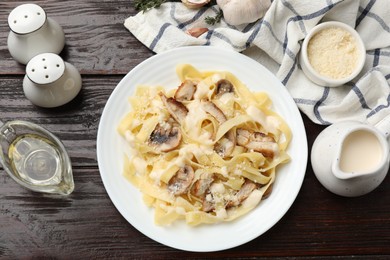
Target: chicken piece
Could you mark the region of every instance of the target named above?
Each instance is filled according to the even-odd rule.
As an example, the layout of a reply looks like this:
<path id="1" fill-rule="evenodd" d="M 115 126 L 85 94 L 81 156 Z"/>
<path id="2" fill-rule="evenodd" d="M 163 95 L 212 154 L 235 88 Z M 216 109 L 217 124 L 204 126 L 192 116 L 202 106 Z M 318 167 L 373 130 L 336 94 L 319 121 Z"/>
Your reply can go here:
<path id="1" fill-rule="evenodd" d="M 188 101 L 193 99 L 194 94 L 196 90 L 196 83 L 190 80 L 185 80 L 185 81 L 181 83 L 181 84 L 176 91 L 174 97 L 177 101 Z"/>
<path id="2" fill-rule="evenodd" d="M 201 178 L 197 180 L 192 187 L 191 193 L 195 196 L 200 197 L 206 196 L 205 195 L 210 186 L 214 180 L 214 178 L 213 174 L 208 173 L 204 173 L 199 177 Z"/>
<path id="3" fill-rule="evenodd" d="M 193 168 L 189 165 L 185 165 L 184 167 L 180 168 L 176 174 L 171 178 L 168 184 L 168 190 L 174 195 L 181 195 L 187 193 L 195 176 Z"/>
<path id="4" fill-rule="evenodd" d="M 235 142 L 236 144 L 234 133 L 234 131 L 230 131 L 224 136 L 227 136 L 222 138 L 215 144 L 214 149 L 218 155 L 219 155 L 223 158 L 225 158 L 231 155 L 235 147 Z"/>
<path id="5" fill-rule="evenodd" d="M 239 191 L 235 194 L 234 199 L 229 201 L 226 206 L 227 208 L 235 206 L 239 206 L 243 201 L 249 197 L 249 196 L 258 186 L 257 184 L 248 179 L 246 179 L 244 183 L 241 187 Z"/>
<path id="6" fill-rule="evenodd" d="M 202 211 L 206 212 L 210 212 L 214 210 L 215 208 L 215 204 L 213 196 L 211 193 L 207 193 L 207 194 L 204 199 L 202 203 Z"/>
<path id="7" fill-rule="evenodd" d="M 225 137 L 220 140 L 215 146 L 214 150 L 223 158 L 230 156 L 233 151 L 235 147 L 236 141 L 236 136 L 234 131 L 230 130 L 225 135 Z M 201 104 L 204 111 L 205 111 L 215 118 L 220 124 L 224 123 L 227 119 L 223 112 L 212 102 L 210 101 L 202 101 Z"/>
<path id="8" fill-rule="evenodd" d="M 225 122 L 226 122 L 227 119 L 223 112 L 213 103 L 214 102 L 202 100 L 201 103 L 202 109 L 206 112 L 210 114 L 212 116 L 221 124 Z"/>
<path id="9" fill-rule="evenodd" d="M 236 132 L 237 132 L 236 140 L 238 145 L 242 146 L 248 149 L 261 153 L 266 157 L 269 158 L 273 158 L 278 152 L 278 146 L 274 139 L 274 138 L 271 137 L 259 132 L 254 132 L 244 129 L 239 128 Z"/>

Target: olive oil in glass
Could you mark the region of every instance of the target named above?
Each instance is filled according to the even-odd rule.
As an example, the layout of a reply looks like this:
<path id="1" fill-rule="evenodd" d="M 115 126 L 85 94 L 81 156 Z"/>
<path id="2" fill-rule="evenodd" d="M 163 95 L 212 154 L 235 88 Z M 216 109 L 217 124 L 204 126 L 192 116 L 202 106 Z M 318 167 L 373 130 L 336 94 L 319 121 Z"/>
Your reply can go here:
<path id="1" fill-rule="evenodd" d="M 12 121 L 7 123 L 0 128 L 0 139 L 1 149 L 0 158 L 3 165 L 8 174 L 17 182 L 25 187 L 35 191 L 66 195 L 71 193 L 74 189 L 74 185 L 70 160 L 62 143 L 52 134 L 43 128 L 31 123 L 20 121 Z"/>

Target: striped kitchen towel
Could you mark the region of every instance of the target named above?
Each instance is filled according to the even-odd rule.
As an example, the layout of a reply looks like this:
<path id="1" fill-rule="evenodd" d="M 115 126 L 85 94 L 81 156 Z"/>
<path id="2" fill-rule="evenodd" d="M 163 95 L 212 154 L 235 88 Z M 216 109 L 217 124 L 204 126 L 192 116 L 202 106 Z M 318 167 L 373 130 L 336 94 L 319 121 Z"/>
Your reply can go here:
<path id="1" fill-rule="evenodd" d="M 245 54 L 259 62 L 276 75 L 289 91 L 300 110 L 308 116 L 313 122 L 326 125 L 343 120 L 357 120 L 375 124 L 390 114 L 390 6 L 388 0 L 274 0 L 263 19 L 253 23 L 236 26 L 227 25 L 223 20 L 214 26 L 207 25 L 204 20 L 208 16 L 214 17 L 219 12 L 218 5 L 196 10 L 187 9 L 181 2 L 167 2 L 157 9 L 153 9 L 144 13 L 140 13 L 125 20 L 125 26 L 131 33 L 145 45 L 156 53 L 181 46 L 198 45 L 212 45 L 236 50 Z M 367 49 L 366 62 L 363 71 L 354 81 L 336 88 L 322 87 L 315 84 L 306 78 L 301 69 L 299 62 L 298 55 L 302 41 L 312 27 L 323 21 L 338 21 L 343 22 L 355 28 L 361 36 Z M 191 36 L 185 33 L 189 28 L 206 27 L 210 30 L 197 38 Z"/>

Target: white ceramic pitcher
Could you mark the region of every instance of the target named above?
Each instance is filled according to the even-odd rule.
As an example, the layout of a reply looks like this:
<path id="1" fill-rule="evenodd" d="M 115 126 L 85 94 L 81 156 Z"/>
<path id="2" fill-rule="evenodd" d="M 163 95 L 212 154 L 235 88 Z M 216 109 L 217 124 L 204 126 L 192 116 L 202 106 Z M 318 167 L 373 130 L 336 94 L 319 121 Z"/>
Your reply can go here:
<path id="1" fill-rule="evenodd" d="M 314 172 L 317 178 L 323 186 L 333 193 L 343 196 L 350 197 L 360 196 L 368 193 L 378 187 L 385 177 L 389 169 L 389 144 L 387 139 L 390 132 L 390 120 L 386 118 L 374 126 L 355 121 L 349 121 L 339 122 L 332 125 L 323 130 L 316 139 L 313 145 L 311 155 L 311 161 Z"/>

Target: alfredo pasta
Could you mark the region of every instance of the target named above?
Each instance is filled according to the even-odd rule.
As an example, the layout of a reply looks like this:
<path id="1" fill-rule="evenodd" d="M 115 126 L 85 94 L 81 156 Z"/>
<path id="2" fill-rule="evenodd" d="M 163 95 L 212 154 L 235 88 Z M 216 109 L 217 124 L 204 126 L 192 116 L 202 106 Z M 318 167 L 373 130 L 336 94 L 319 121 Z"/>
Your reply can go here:
<path id="1" fill-rule="evenodd" d="M 155 222 L 160 225 L 167 225 L 179 219 L 184 219 L 190 225 L 233 220 L 250 211 L 271 193 L 276 174 L 276 166 L 289 160 L 286 150 L 291 138 L 291 131 L 281 117 L 271 110 L 271 101 L 265 93 L 252 93 L 230 72 L 201 72 L 190 65 L 182 65 L 177 67 L 177 73 L 182 83 L 178 88 L 167 91 L 162 87 L 138 86 L 134 96 L 129 98 L 132 109 L 119 125 L 118 130 L 128 143 L 131 150 L 131 156 L 125 160 L 124 171 L 125 177 L 142 192 L 146 204 L 155 208 Z"/>

